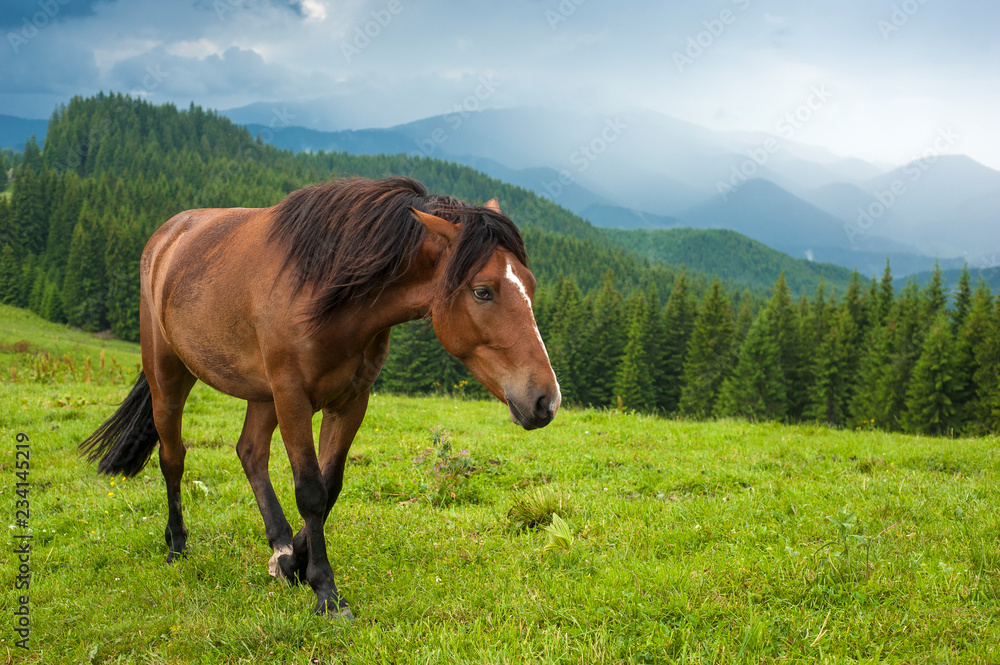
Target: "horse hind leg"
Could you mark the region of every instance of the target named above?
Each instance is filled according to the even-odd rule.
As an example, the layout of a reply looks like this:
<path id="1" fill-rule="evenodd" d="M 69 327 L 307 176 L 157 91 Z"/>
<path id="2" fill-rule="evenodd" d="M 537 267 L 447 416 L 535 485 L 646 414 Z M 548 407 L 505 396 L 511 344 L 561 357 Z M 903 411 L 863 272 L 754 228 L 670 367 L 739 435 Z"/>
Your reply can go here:
<path id="1" fill-rule="evenodd" d="M 168 504 L 168 521 L 165 530 L 165 540 L 168 547 L 167 563 L 171 563 L 179 556 L 184 556 L 187 549 L 187 531 L 183 519 L 181 499 L 181 481 L 184 470 L 185 447 L 181 437 L 182 416 L 184 405 L 196 379 L 177 357 L 172 354 L 158 354 L 152 367 L 148 367 L 144 356 L 144 365 L 151 389 L 154 420 L 160 441 L 159 456 L 160 465 L 166 484 Z"/>
<path id="2" fill-rule="evenodd" d="M 292 541 L 292 531 L 274 491 L 268 471 L 271 438 L 278 422 L 273 403 L 248 402 L 246 419 L 236 449 L 245 473 L 253 491 L 264 522 L 267 539 L 273 553 L 268 563 L 269 573 L 274 577 L 294 583 L 304 581 L 304 565 L 300 566 L 295 560 Z"/>

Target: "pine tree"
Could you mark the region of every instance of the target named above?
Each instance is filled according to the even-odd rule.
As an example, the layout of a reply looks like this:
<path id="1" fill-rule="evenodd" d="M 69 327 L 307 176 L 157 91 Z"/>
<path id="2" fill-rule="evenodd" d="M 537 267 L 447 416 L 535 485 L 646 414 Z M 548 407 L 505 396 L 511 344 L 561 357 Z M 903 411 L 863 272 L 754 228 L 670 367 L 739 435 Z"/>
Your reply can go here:
<path id="1" fill-rule="evenodd" d="M 658 290 L 655 284 L 651 284 L 647 290 L 646 297 L 648 319 L 645 340 L 645 345 L 651 383 L 651 399 L 650 410 L 659 409 L 660 388 L 665 380 L 664 350 L 667 345 L 667 336 L 664 326 L 664 315 L 665 309 L 661 303 Z"/>
<path id="2" fill-rule="evenodd" d="M 0 246 L 9 245 L 16 254 L 20 247 L 20 237 L 14 225 L 13 212 L 8 202 L 8 197 L 4 196 L 0 196 Z M 3 173 L 2 181 L 6 182 L 6 177 Z"/>
<path id="3" fill-rule="evenodd" d="M 132 341 L 139 341 L 140 274 L 139 265 L 142 248 L 136 241 L 139 237 L 137 230 L 123 224 L 108 222 L 109 231 L 105 257 L 107 280 L 107 316 L 112 332 L 121 339 Z"/>
<path id="4" fill-rule="evenodd" d="M 107 327 L 106 309 L 107 297 L 107 282 L 105 276 L 105 258 L 106 242 L 103 230 L 89 213 L 84 213 L 75 228 L 72 237 L 63 288 L 63 310 L 70 324 L 91 331 L 101 330 Z"/>
<path id="5" fill-rule="evenodd" d="M 878 285 L 877 297 L 874 302 L 872 311 L 873 315 L 872 319 L 872 323 L 884 323 L 891 312 L 894 302 L 894 294 L 893 281 L 889 261 L 887 258 L 882 278 Z"/>
<path id="6" fill-rule="evenodd" d="M 887 364 L 878 370 L 884 375 L 878 379 L 882 404 L 885 409 L 881 415 L 886 419 L 880 422 L 882 427 L 892 430 L 903 429 L 902 415 L 904 411 L 907 392 L 913 369 L 922 352 L 924 338 L 929 327 L 924 315 L 928 310 L 930 299 L 921 294 L 915 281 L 911 279 L 904 288 L 895 302 L 888 318 L 891 324 L 888 328 L 891 335 L 889 346 L 891 353 Z"/>
<path id="7" fill-rule="evenodd" d="M 850 390 L 850 377 L 845 370 L 848 359 L 845 340 L 849 338 L 853 329 L 853 323 L 849 311 L 845 308 L 839 312 L 837 320 L 823 334 L 814 351 L 811 368 L 812 380 L 809 386 L 806 406 L 803 413 L 803 418 L 836 425 L 846 423 L 848 406 L 851 397 Z"/>
<path id="8" fill-rule="evenodd" d="M 1000 402 L 1000 319 L 995 310 L 993 298 L 988 284 L 981 280 L 974 293 L 969 311 L 958 331 L 955 349 L 955 376 L 960 388 L 956 403 L 961 410 L 961 429 L 965 434 L 979 435 L 998 430 Z"/>
<path id="9" fill-rule="evenodd" d="M 884 429 L 892 429 L 898 427 L 898 417 L 901 407 L 901 401 L 895 390 L 893 364 L 894 347 L 893 341 L 896 337 L 896 321 L 889 322 L 870 327 L 861 346 L 862 351 L 858 373 L 849 407 L 851 421 L 857 426 L 872 426 Z"/>
<path id="10" fill-rule="evenodd" d="M 840 333 L 844 363 L 841 369 L 844 392 L 842 411 L 846 415 L 853 393 L 858 374 L 863 340 L 866 336 L 871 318 L 870 311 L 874 306 L 874 301 L 870 295 L 862 300 L 861 280 L 859 274 L 855 269 L 844 297 L 837 323 Z"/>
<path id="11" fill-rule="evenodd" d="M 782 373 L 785 383 L 788 416 L 794 419 L 800 417 L 805 401 L 807 376 L 802 366 L 802 350 L 801 346 L 799 317 L 791 304 L 790 295 L 783 273 L 776 282 L 773 294 L 765 308 L 770 310 L 774 323 L 774 337 L 780 351 Z"/>
<path id="12" fill-rule="evenodd" d="M 650 369 L 648 341 L 650 334 L 650 314 L 648 304 L 641 294 L 635 294 L 628 303 L 630 318 L 627 341 L 616 377 L 613 391 L 616 399 L 620 399 L 622 407 L 643 411 L 653 410 L 655 403 L 655 394 Z"/>
<path id="13" fill-rule="evenodd" d="M 43 251 L 48 234 L 48 223 L 47 196 L 44 179 L 26 165 L 17 173 L 11 200 L 13 225 L 19 237 L 19 243 L 25 252 L 37 255 Z"/>
<path id="14" fill-rule="evenodd" d="M 577 404 L 582 403 L 584 394 L 585 362 L 582 345 L 583 331 L 585 327 L 586 310 L 576 283 L 572 280 L 563 279 L 557 284 L 555 300 L 553 304 L 549 335 L 546 340 L 552 366 L 559 381 L 564 402 Z"/>
<path id="15" fill-rule="evenodd" d="M 971 284 L 971 280 L 967 264 L 964 264 L 959 280 L 954 299 L 954 310 L 951 318 L 953 326 L 953 330 L 957 332 L 961 329 L 968 314 L 971 308 L 973 298 Z"/>
<path id="16" fill-rule="evenodd" d="M 60 323 L 65 322 L 65 318 L 62 307 L 62 295 L 61 290 L 56 282 L 52 281 L 47 281 L 40 306 L 39 314 L 44 318 L 48 320 Z"/>
<path id="17" fill-rule="evenodd" d="M 448 354 L 437 339 L 430 320 L 416 320 L 396 326 L 392 329 L 389 355 L 375 385 L 375 389 L 401 394 L 417 394 L 433 392 L 451 393 L 456 391 L 484 396 L 485 390 L 481 391 L 469 372 L 459 361 Z"/>
<path id="18" fill-rule="evenodd" d="M 35 135 L 32 135 L 26 142 L 24 151 L 21 162 L 23 166 L 37 173 L 42 169 L 43 165 L 42 155 Z"/>
<path id="19" fill-rule="evenodd" d="M 944 310 L 947 303 L 947 299 L 944 288 L 942 274 L 939 264 L 936 260 L 930 279 L 923 291 L 923 297 L 925 302 L 924 311 L 925 320 L 929 322 L 934 321 L 939 313 Z"/>
<path id="20" fill-rule="evenodd" d="M 35 276 L 32 282 L 27 304 L 28 309 L 29 309 L 37 314 L 41 315 L 41 305 L 44 294 L 45 287 L 47 283 L 45 272 L 40 267 L 36 267 L 34 272 Z"/>
<path id="21" fill-rule="evenodd" d="M 627 331 L 623 328 L 624 312 L 621 296 L 614 286 L 614 276 L 610 273 L 605 276 L 604 285 L 592 300 L 592 304 L 589 308 L 590 316 L 585 325 L 583 336 L 583 351 L 584 375 L 581 379 L 580 390 L 582 403 L 599 406 L 612 404 L 614 397 L 614 385 L 619 362 L 624 350 Z"/>
<path id="22" fill-rule="evenodd" d="M 753 314 L 748 293 L 745 293 L 738 310 L 735 324 L 734 339 L 734 347 L 738 351 L 747 337 L 754 320 Z"/>
<path id="23" fill-rule="evenodd" d="M 9 243 L 3 245 L 0 249 L 0 303 L 9 304 L 16 304 L 20 300 L 21 286 L 20 282 L 21 272 L 13 247 Z"/>
<path id="24" fill-rule="evenodd" d="M 686 273 L 682 272 L 677 279 L 662 317 L 662 325 L 664 340 L 659 356 L 660 376 L 656 384 L 657 398 L 657 406 L 666 413 L 672 413 L 677 410 L 683 385 L 682 380 L 688 345 L 697 313 L 697 307 L 691 297 Z"/>
<path id="25" fill-rule="evenodd" d="M 729 302 L 717 279 L 701 306 L 696 319 L 689 343 L 683 371 L 683 385 L 679 406 L 681 412 L 687 416 L 706 417 L 713 413 L 720 388 L 732 371 L 733 362 L 732 343 L 734 324 Z"/>
<path id="26" fill-rule="evenodd" d="M 927 434 L 943 434 L 953 430 L 956 423 L 956 406 L 953 399 L 959 388 L 956 381 L 954 358 L 951 347 L 951 325 L 943 311 L 935 321 L 926 337 L 920 357 L 914 367 L 911 381 L 908 386 L 906 400 L 906 411 L 903 418 L 904 427 L 909 432 Z"/>
<path id="27" fill-rule="evenodd" d="M 724 381 L 715 410 L 716 415 L 727 416 L 742 416 L 771 420 L 782 420 L 787 413 L 786 381 L 781 364 L 781 350 L 778 344 L 778 323 L 773 309 L 764 308 L 754 322 L 740 350 L 737 364 L 733 375 Z"/>

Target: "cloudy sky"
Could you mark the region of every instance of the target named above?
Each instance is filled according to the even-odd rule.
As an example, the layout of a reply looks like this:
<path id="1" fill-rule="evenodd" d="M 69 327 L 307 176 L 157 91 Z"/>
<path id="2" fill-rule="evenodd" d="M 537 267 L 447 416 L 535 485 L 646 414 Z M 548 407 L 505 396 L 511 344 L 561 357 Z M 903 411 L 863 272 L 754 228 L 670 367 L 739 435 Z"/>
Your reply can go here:
<path id="1" fill-rule="evenodd" d="M 782 122 L 796 121 L 795 140 L 824 146 L 839 154 L 898 164 L 929 150 L 942 130 L 959 137 L 950 148 L 1000 170 L 1000 4 L 993 0 L 656 0 L 491 0 L 5 0 L 0 22 L 5 37 L 0 47 L 0 113 L 34 118 L 47 117 L 58 102 L 104 90 L 132 92 L 154 101 L 228 109 L 252 104 L 264 124 L 272 113 L 292 108 L 296 124 L 328 129 L 386 126 L 447 112 L 459 105 L 500 108 L 524 105 L 607 110 L 640 106 L 715 129 L 779 132 Z"/>

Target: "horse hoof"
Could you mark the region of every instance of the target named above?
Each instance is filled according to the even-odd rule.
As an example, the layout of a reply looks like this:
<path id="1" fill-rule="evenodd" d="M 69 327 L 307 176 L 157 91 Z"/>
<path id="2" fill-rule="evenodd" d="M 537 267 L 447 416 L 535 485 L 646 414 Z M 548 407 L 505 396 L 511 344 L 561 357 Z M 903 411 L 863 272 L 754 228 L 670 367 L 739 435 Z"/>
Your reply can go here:
<path id="1" fill-rule="evenodd" d="M 333 619 L 341 620 L 348 623 L 353 622 L 354 616 L 345 600 L 340 602 L 341 604 L 334 608 L 334 601 L 330 600 L 325 602 L 322 601 L 318 602 L 315 612 L 318 615 L 325 615 Z"/>
<path id="2" fill-rule="evenodd" d="M 187 552 L 186 547 L 184 550 L 178 551 L 170 551 L 166 558 L 166 563 L 169 564 L 175 563 L 174 562 L 179 559 L 187 559 Z"/>

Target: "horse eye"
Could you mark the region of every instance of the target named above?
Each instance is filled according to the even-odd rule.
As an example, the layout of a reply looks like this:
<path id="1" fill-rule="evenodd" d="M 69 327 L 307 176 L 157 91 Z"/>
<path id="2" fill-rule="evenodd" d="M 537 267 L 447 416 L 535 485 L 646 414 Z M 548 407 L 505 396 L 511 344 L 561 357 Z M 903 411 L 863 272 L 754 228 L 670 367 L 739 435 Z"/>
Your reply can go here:
<path id="1" fill-rule="evenodd" d="M 483 301 L 487 301 L 492 300 L 493 295 L 490 289 L 486 287 L 477 287 L 472 290 L 474 297 L 478 300 Z"/>

